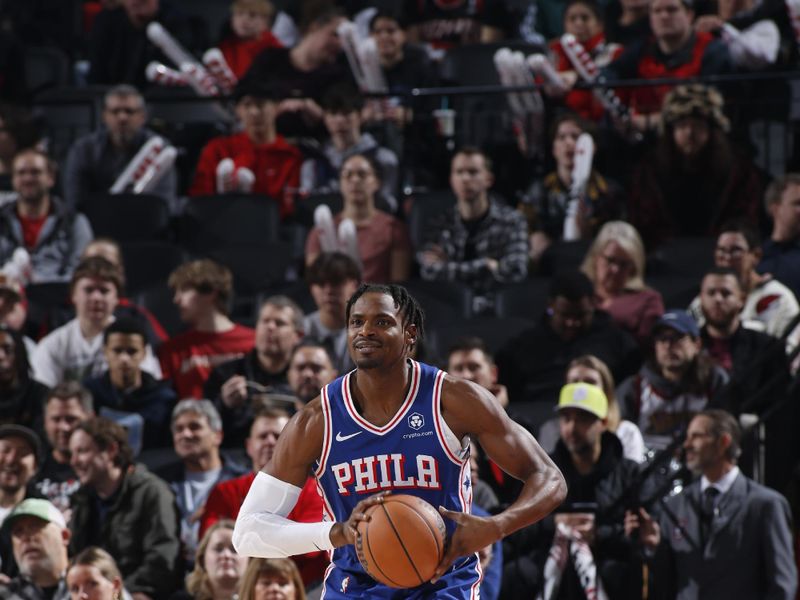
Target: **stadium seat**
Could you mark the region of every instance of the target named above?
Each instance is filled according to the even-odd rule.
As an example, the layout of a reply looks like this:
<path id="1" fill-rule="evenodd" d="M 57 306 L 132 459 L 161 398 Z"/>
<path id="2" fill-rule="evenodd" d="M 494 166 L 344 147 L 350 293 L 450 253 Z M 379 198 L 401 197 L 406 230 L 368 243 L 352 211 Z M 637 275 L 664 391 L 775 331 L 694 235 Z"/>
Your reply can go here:
<path id="1" fill-rule="evenodd" d="M 135 241 L 121 243 L 126 279 L 126 288 L 128 295 L 133 294 L 160 284 L 165 285 L 170 273 L 188 259 L 183 249 L 173 243 L 156 241 Z"/>
<path id="2" fill-rule="evenodd" d="M 145 94 L 149 118 L 156 129 L 162 126 L 173 126 L 177 123 L 211 123 L 232 125 L 235 121 L 233 113 L 219 100 L 198 96 L 194 89 L 179 87 L 151 87 Z"/>
<path id="3" fill-rule="evenodd" d="M 65 53 L 56 47 L 44 46 L 25 46 L 24 51 L 25 73 L 28 90 L 34 96 L 46 90 L 69 84 L 70 74 L 70 67 L 69 60 Z"/>
<path id="4" fill-rule="evenodd" d="M 651 275 L 681 275 L 698 278 L 698 282 L 707 269 L 713 267 L 714 251 L 717 239 L 710 237 L 697 237 L 693 238 L 675 238 L 664 243 L 660 246 L 647 257 L 646 274 Z"/>
<path id="5" fill-rule="evenodd" d="M 502 41 L 502 42 L 470 44 L 457 46 L 447 51 L 440 65 L 440 75 L 442 80 L 453 85 L 500 85 L 500 80 L 494 64 L 494 55 L 499 48 L 506 48 L 522 51 L 526 56 L 534 53 L 546 51 L 543 47 L 525 42 Z M 493 97 L 486 97 L 490 103 Z"/>
<path id="6" fill-rule="evenodd" d="M 258 316 L 258 309 L 262 303 L 270 297 L 280 295 L 288 297 L 297 303 L 303 311 L 305 315 L 316 311 L 317 309 L 309 288 L 305 281 L 295 281 L 293 282 L 284 282 L 273 285 L 264 290 L 259 295 L 255 304 L 256 320 Z"/>
<path id="7" fill-rule="evenodd" d="M 403 285 L 420 302 L 423 307 L 429 306 L 433 309 L 443 308 L 439 312 L 448 322 L 452 320 L 471 319 L 473 311 L 473 292 L 468 286 L 455 282 L 428 281 L 416 279 L 406 281 Z"/>
<path id="8" fill-rule="evenodd" d="M 165 199 L 157 195 L 124 193 L 125 194 L 105 195 L 89 199 L 79 205 L 79 210 L 85 214 L 90 221 L 95 236 L 111 237 L 119 242 L 148 241 L 165 237 L 169 222 L 169 209 Z"/>
<path id="9" fill-rule="evenodd" d="M 458 338 L 466 336 L 475 336 L 481 338 L 485 343 L 490 353 L 495 354 L 513 337 L 534 325 L 534 320 L 511 317 L 505 318 L 493 317 L 477 317 L 470 320 L 466 320 L 450 325 L 440 326 L 436 323 L 430 322 L 427 327 L 428 333 L 427 337 L 428 341 L 441 357 L 445 357 L 449 348 Z"/>
<path id="10" fill-rule="evenodd" d="M 178 223 L 178 242 L 192 254 L 204 255 L 211 249 L 226 246 L 251 246 L 273 242 L 278 239 L 279 221 L 278 203 L 265 196 L 227 194 L 189 198 L 185 211 Z"/>
<path id="11" fill-rule="evenodd" d="M 37 341 L 43 335 L 64 324 L 74 317 L 74 308 L 71 302 L 68 283 L 33 283 L 26 286 L 25 291 L 28 304 L 28 312 L 25 327 L 25 334 Z"/>
<path id="12" fill-rule="evenodd" d="M 174 293 L 165 283 L 161 283 L 143 291 L 139 292 L 131 298 L 134 303 L 145 307 L 153 314 L 171 338 L 186 328 L 184 324 L 181 320 L 179 312 L 173 301 Z"/>
<path id="13" fill-rule="evenodd" d="M 89 86 L 84 88 L 66 87 L 46 90 L 36 96 L 33 108 L 41 115 L 49 145 L 49 152 L 58 163 L 62 162 L 75 139 L 96 129 L 101 121 L 102 103 L 107 86 Z"/>
<path id="14" fill-rule="evenodd" d="M 506 287 L 498 291 L 495 297 L 495 313 L 500 317 L 517 317 L 535 320 L 542 314 L 546 307 L 549 290 L 549 281 L 543 278 L 537 278 Z"/>
<path id="15" fill-rule="evenodd" d="M 238 296 L 256 297 L 270 287 L 284 282 L 295 274 L 291 273 L 294 267 L 290 245 L 284 242 L 274 241 L 248 245 L 219 246 L 215 248 L 210 248 L 206 254 L 210 258 L 226 266 L 232 271 L 234 279 L 234 288 Z"/>
<path id="16" fill-rule="evenodd" d="M 570 271 L 579 269 L 584 258 L 589 249 L 591 240 L 577 240 L 575 241 L 558 241 L 551 244 L 543 254 L 540 260 L 539 267 L 540 274 L 546 276 L 552 276 L 564 271 Z"/>
<path id="17" fill-rule="evenodd" d="M 421 250 L 424 242 L 427 230 L 432 220 L 441 215 L 456 203 L 455 197 L 449 190 L 414 194 L 410 207 L 408 217 L 408 226 L 412 247 L 416 251 Z"/>

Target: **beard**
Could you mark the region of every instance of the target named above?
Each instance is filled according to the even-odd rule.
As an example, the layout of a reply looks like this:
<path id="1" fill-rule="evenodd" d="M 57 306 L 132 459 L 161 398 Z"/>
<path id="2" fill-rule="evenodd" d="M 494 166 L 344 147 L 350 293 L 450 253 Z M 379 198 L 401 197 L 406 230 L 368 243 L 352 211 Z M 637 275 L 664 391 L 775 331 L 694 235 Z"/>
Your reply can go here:
<path id="1" fill-rule="evenodd" d="M 36 580 L 40 574 L 49 575 L 56 571 L 55 565 L 52 557 L 46 554 L 44 554 L 34 559 L 23 559 L 19 565 L 19 570 L 22 575 L 32 580 Z"/>

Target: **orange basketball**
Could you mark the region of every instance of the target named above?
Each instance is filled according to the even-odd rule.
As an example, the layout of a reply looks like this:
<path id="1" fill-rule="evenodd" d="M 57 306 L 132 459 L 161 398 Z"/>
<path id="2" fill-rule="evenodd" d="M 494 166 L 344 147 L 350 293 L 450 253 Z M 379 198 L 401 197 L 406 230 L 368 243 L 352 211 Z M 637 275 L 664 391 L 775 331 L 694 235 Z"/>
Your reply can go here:
<path id="1" fill-rule="evenodd" d="M 409 495 L 387 495 L 383 503 L 370 507 L 367 511 L 371 518 L 369 522 L 360 522 L 355 546 L 360 563 L 368 574 L 377 581 L 393 588 L 408 588 L 420 585 L 430 580 L 444 553 L 446 531 L 443 519 L 435 508 L 420 498 Z"/>

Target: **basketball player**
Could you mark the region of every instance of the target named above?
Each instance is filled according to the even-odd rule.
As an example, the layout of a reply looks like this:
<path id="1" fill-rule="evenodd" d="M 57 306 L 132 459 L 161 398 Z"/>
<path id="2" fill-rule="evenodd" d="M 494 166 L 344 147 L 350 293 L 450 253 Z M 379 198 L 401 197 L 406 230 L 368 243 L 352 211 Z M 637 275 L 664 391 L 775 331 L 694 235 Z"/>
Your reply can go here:
<path id="1" fill-rule="evenodd" d="M 423 331 L 423 313 L 414 299 L 401 286 L 362 284 L 346 304 L 349 350 L 357 369 L 329 384 L 291 420 L 280 436 L 271 462 L 257 476 L 241 508 L 232 539 L 239 554 L 263 557 L 284 557 L 320 549 L 333 550 L 333 560 L 326 573 L 323 597 L 327 600 L 359 597 L 476 599 L 481 575 L 476 552 L 509 534 L 543 518 L 563 501 L 567 490 L 561 473 L 528 432 L 509 419 L 488 390 L 408 358 Z M 375 582 L 361 568 L 354 546 L 358 522 L 369 520 L 365 509 L 382 502 L 389 491 L 415 495 L 438 507 L 448 527 L 449 546 L 430 583 L 402 592 Z M 472 516 L 468 439 L 474 437 L 500 467 L 525 483 L 517 500 L 499 515 L 487 517 Z M 312 468 L 323 496 L 323 521 L 316 524 L 295 523 L 287 519 Z"/>

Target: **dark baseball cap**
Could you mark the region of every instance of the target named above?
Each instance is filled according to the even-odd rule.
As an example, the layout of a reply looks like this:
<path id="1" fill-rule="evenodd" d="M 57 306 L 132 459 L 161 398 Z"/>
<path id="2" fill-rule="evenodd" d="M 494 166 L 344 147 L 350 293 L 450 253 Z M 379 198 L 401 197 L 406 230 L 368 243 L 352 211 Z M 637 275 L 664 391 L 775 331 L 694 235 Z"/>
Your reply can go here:
<path id="1" fill-rule="evenodd" d="M 12 424 L 0 425 L 0 439 L 4 439 L 14 437 L 21 438 L 27 442 L 33 451 L 38 465 L 41 461 L 42 453 L 42 444 L 38 435 L 32 430 L 24 426 Z"/>
<path id="2" fill-rule="evenodd" d="M 663 328 L 669 328 L 685 335 L 690 335 L 695 338 L 699 337 L 700 333 L 699 328 L 693 317 L 683 310 L 670 310 L 663 314 L 656 322 L 653 328 L 653 332 Z"/>

